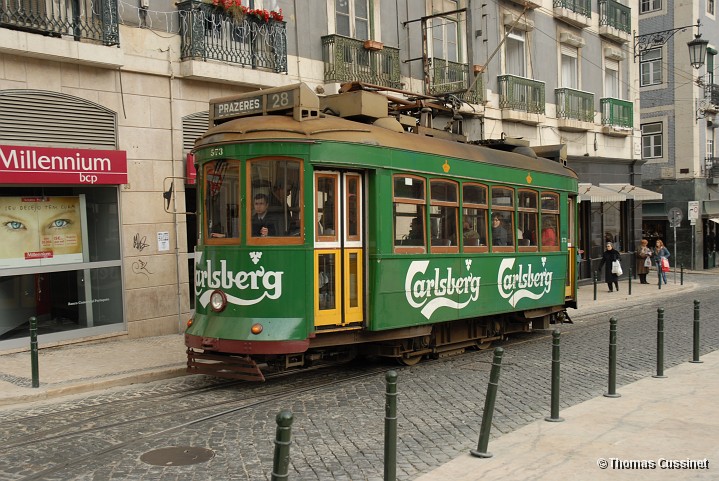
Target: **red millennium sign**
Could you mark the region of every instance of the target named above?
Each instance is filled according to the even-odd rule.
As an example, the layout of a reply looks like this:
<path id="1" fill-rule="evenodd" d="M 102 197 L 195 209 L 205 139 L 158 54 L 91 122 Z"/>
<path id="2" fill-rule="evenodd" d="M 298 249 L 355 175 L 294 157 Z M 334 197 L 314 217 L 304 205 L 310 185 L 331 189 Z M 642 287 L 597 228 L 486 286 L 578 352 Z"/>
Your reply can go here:
<path id="1" fill-rule="evenodd" d="M 127 156 L 125 151 L 78 149 L 0 145 L 0 184 L 86 184 L 90 185 L 105 184 L 127 184 Z"/>

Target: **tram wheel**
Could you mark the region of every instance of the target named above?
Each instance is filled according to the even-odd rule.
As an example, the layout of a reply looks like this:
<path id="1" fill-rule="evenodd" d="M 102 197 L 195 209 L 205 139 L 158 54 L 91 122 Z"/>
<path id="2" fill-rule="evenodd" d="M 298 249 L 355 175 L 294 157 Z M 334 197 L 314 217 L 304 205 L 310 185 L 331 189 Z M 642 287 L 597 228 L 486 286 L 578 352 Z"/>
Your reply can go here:
<path id="1" fill-rule="evenodd" d="M 401 365 L 408 366 L 413 366 L 417 364 L 421 361 L 422 357 L 421 355 L 417 355 L 419 356 L 405 357 L 400 357 L 396 358 L 397 362 Z"/>
<path id="2" fill-rule="evenodd" d="M 477 344 L 477 348 L 480 350 L 487 350 L 491 347 L 492 343 L 492 341 L 486 341 L 484 342 L 478 342 Z"/>

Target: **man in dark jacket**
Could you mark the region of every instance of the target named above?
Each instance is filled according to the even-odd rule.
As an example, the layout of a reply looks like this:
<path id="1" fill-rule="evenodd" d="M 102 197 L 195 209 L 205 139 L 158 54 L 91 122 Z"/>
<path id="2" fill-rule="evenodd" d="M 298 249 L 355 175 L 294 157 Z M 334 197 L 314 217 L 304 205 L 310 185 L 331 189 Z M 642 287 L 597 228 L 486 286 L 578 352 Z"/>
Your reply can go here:
<path id="1" fill-rule="evenodd" d="M 619 261 L 621 257 L 619 253 L 613 249 L 613 245 L 611 242 L 607 242 L 606 249 L 603 253 L 599 266 L 600 271 L 603 265 L 605 268 L 605 281 L 608 286 L 609 292 L 613 292 L 613 285 L 618 293 L 618 275 L 612 271 L 612 265 L 614 261 Z"/>

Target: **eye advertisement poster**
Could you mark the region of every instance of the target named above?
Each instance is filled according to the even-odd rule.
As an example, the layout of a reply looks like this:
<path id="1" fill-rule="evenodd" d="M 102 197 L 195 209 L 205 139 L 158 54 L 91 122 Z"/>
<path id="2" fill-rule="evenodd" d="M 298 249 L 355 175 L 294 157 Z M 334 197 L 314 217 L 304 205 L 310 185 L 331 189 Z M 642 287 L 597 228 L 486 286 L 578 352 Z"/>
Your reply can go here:
<path id="1" fill-rule="evenodd" d="M 0 197 L 0 267 L 25 267 L 41 265 L 83 262 L 83 250 L 82 239 L 84 211 L 81 196 L 68 196 L 66 197 Z"/>

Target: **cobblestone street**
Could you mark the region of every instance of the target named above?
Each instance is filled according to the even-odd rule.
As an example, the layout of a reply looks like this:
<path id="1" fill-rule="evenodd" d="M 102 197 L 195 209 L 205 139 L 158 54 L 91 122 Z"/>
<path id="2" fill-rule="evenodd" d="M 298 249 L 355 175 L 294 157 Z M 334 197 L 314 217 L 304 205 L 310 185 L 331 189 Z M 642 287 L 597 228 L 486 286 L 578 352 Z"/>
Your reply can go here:
<path id="1" fill-rule="evenodd" d="M 277 413 L 284 408 L 293 412 L 290 480 L 379 480 L 383 479 L 385 371 L 396 368 L 398 375 L 398 422 L 397 479 L 409 481 L 477 446 L 493 352 L 491 349 L 423 363 L 410 368 L 367 362 L 339 371 L 318 371 L 262 384 L 225 386 L 209 378 L 195 376 L 109 390 L 103 393 L 0 411 L 0 434 L 6 446 L 0 464 L 0 479 L 102 479 L 133 480 L 208 479 L 260 480 L 270 478 Z M 609 316 L 618 317 L 617 387 L 656 373 L 656 308 L 665 308 L 665 364 L 667 368 L 692 359 L 693 298 L 702 301 L 702 353 L 719 350 L 719 333 L 716 327 L 719 302 L 715 294 L 717 276 L 705 276 L 701 287 L 688 295 L 648 297 L 641 303 L 616 311 L 606 311 L 573 317 L 574 323 L 561 325 L 561 388 L 560 405 L 562 409 L 602 395 L 607 389 Z M 491 433 L 492 439 L 549 415 L 552 337 L 550 330 L 515 336 L 500 344 L 505 350 Z M 152 466 L 141 461 L 139 456 L 154 449 L 172 446 L 187 446 L 211 449 L 215 456 L 209 462 L 185 466 Z M 213 403 L 213 409 L 199 410 L 203 405 Z"/>

